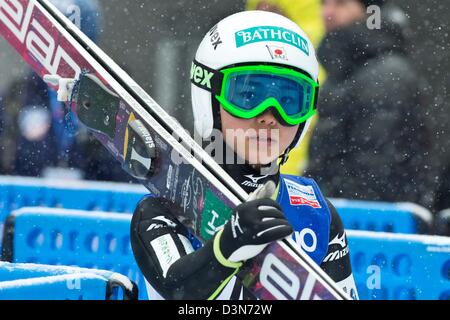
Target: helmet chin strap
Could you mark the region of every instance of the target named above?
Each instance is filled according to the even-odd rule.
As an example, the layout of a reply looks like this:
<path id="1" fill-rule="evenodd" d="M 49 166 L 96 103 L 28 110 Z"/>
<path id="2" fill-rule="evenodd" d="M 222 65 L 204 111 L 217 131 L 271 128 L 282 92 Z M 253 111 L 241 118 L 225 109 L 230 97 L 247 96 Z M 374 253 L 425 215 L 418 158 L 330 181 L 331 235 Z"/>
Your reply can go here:
<path id="1" fill-rule="evenodd" d="M 292 150 L 289 148 L 287 149 L 286 149 L 284 153 L 281 155 L 280 155 L 279 159 L 281 159 L 280 164 L 280 166 L 283 165 L 288 161 L 289 157 L 289 152 Z"/>

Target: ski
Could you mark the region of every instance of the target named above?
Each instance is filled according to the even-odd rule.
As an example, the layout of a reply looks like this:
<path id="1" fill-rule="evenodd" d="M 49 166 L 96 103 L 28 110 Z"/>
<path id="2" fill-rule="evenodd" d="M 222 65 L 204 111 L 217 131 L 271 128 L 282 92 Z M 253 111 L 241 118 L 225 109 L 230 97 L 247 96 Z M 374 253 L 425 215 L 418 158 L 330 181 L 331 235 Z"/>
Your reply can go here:
<path id="1" fill-rule="evenodd" d="M 50 3 L 46 0 L 0 0 L 0 33 L 42 79 L 49 74 L 69 79 L 78 79 L 73 90 L 73 102 L 68 104 L 79 119 L 121 164 L 124 170 L 139 181 L 154 195 L 169 200 L 179 220 L 189 228 L 191 232 L 202 240 L 207 240 L 226 222 L 235 206 L 248 199 L 248 195 L 190 136 L 187 132 L 150 97 L 143 89 Z M 239 274 L 245 287 L 258 299 L 350 299 L 305 253 L 300 250 L 293 240 L 283 240 L 270 245 L 257 257 L 248 262 Z"/>

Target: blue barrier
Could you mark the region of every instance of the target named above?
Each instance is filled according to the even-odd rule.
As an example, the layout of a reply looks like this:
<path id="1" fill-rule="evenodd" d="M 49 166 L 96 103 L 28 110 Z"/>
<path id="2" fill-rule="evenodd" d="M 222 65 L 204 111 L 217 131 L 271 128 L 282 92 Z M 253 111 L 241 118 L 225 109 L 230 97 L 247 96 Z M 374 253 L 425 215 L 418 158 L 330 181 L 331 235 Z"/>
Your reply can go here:
<path id="1" fill-rule="evenodd" d="M 139 299 L 146 299 L 145 281 L 135 261 L 131 248 L 129 234 L 131 214 L 49 208 L 32 207 L 16 210 L 9 216 L 5 225 L 6 230 L 4 239 L 2 260 L 13 262 L 34 263 L 53 265 L 70 265 L 88 268 L 95 268 L 114 271 L 126 276 L 137 284 L 140 289 Z"/>
<path id="2" fill-rule="evenodd" d="M 109 213 L 83 212 L 59 209 L 37 208 L 23 208 L 13 213 L 14 219 L 8 220 L 8 229 L 12 238 L 5 242 L 5 248 L 12 248 L 12 261 L 48 263 L 55 264 L 62 263 L 113 270 L 123 274 L 134 280 L 141 288 L 139 297 L 143 299 L 146 292 L 144 281 L 136 265 L 130 249 L 128 239 L 130 215 Z M 407 235 L 349 230 L 348 235 L 353 270 L 361 299 L 443 299 L 450 296 L 450 238 L 413 235 Z M 127 242 L 127 246 L 120 246 L 121 241 Z"/>
<path id="3" fill-rule="evenodd" d="M 446 237 L 415 235 L 406 235 L 387 233 L 350 230 L 347 232 L 353 271 L 359 294 L 361 299 L 376 300 L 433 300 L 450 298 L 450 238 Z"/>
<path id="4" fill-rule="evenodd" d="M 0 250 L 2 245 L 3 225 L 4 221 L 11 212 L 22 207 L 32 207 L 36 206 L 86 210 L 93 210 L 124 213 L 133 213 L 138 201 L 149 192 L 141 185 L 120 183 L 85 181 L 68 181 L 52 179 L 44 179 L 24 177 L 0 176 Z"/>
<path id="5" fill-rule="evenodd" d="M 133 300 L 137 299 L 137 288 L 129 279 L 119 274 L 107 271 L 69 267 L 28 264 L 16 264 L 0 262 L 0 300 L 117 300 L 122 299 L 129 300 Z"/>
<path id="6" fill-rule="evenodd" d="M 71 186 L 67 186 L 67 182 L 49 181 L 40 179 L 0 177 L 0 230 L 3 219 L 14 209 L 29 205 L 74 208 L 84 211 L 76 211 L 56 209 L 30 208 L 16 211 L 8 223 L 7 233 L 10 238 L 4 251 L 9 253 L 9 260 L 16 262 L 29 262 L 70 265 L 111 270 L 121 273 L 136 282 L 141 290 L 139 295 L 141 299 L 146 298 L 145 282 L 134 260 L 129 242 L 129 223 L 131 216 L 123 213 L 133 211 L 138 201 L 148 192 L 141 186 L 112 183 L 84 182 L 71 182 Z M 397 238 L 391 234 L 359 233 L 355 231 L 349 231 L 349 239 L 354 270 L 361 297 L 368 299 L 436 299 L 450 296 L 448 283 L 449 255 L 448 244 L 431 246 L 445 251 L 428 251 L 421 237 L 401 235 Z M 339 212 L 346 229 L 353 229 L 383 231 L 393 233 L 416 233 L 428 228 L 432 221 L 431 213 L 422 207 L 409 203 L 392 203 L 335 199 L 330 199 Z M 367 289 L 368 267 L 373 267 L 370 272 L 376 272 L 376 267 L 380 267 L 382 272 L 382 285 L 380 289 Z M 83 210 L 117 211 L 121 213 L 87 212 Z M 426 283 L 420 288 L 414 283 Z M 439 265 L 442 270 L 437 272 Z"/>
<path id="7" fill-rule="evenodd" d="M 2 176 L 0 179 L 0 221 L 3 221 L 8 214 L 14 210 L 24 207 L 36 206 L 64 208 L 71 209 L 122 212 L 132 213 L 137 203 L 148 192 L 142 185 L 106 182 L 80 181 L 68 181 L 60 180 Z"/>
<path id="8" fill-rule="evenodd" d="M 107 287 L 107 282 L 101 277 L 94 274 L 72 274 L 70 275 L 52 276 L 23 280 L 19 280 L 0 282 L 0 300 L 105 300 Z M 80 283 L 79 288 L 75 285 L 72 289 L 69 283 Z"/>
<path id="9" fill-rule="evenodd" d="M 22 207 L 37 206 L 85 210 L 91 210 L 132 213 L 138 202 L 148 192 L 142 185 L 85 181 L 67 181 L 17 177 L 0 177 L 0 236 L 1 234 L 1 225 L 4 220 L 12 211 Z M 339 199 L 330 199 L 339 213 L 346 229 L 377 231 L 400 233 L 425 233 L 430 231 L 432 223 L 432 214 L 426 209 L 418 205 L 410 203 L 394 203 Z"/>
<path id="10" fill-rule="evenodd" d="M 427 233 L 431 230 L 432 226 L 433 217 L 430 211 L 423 207 L 413 203 L 395 203 L 372 201 L 351 200 L 331 198 L 330 200 L 339 213 L 344 225 L 346 229 L 356 230 L 379 231 L 393 233 L 408 233 L 412 234 L 421 233 Z"/>

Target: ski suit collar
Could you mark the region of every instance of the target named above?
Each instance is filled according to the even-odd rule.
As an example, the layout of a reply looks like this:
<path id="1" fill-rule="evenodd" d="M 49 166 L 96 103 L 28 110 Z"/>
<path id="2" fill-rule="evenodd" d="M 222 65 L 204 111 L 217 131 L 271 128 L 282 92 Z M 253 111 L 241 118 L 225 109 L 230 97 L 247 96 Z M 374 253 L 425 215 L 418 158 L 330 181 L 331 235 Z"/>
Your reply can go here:
<path id="1" fill-rule="evenodd" d="M 272 170 L 271 174 L 266 174 L 268 170 L 262 170 L 262 168 L 256 168 L 240 158 L 234 152 L 230 150 L 228 146 L 224 142 L 224 150 L 226 150 L 225 155 L 229 151 L 233 153 L 234 155 L 233 161 L 228 161 L 232 163 L 228 165 L 226 159 L 223 159 L 221 166 L 245 191 L 249 194 L 256 190 L 260 185 L 264 185 L 267 181 L 271 180 L 278 184 L 280 178 L 280 174 L 279 167 L 275 164 L 273 165 L 276 170 Z M 267 165 L 266 169 L 270 168 Z"/>

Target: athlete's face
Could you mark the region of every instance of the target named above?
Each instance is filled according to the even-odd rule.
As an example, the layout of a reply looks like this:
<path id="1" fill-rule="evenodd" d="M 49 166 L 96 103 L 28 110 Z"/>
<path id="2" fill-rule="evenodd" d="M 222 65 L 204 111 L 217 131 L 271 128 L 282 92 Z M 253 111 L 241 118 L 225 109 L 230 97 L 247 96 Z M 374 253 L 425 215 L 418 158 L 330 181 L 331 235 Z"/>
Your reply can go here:
<path id="1" fill-rule="evenodd" d="M 231 115 L 221 107 L 221 113 L 222 131 L 227 145 L 233 149 L 240 158 L 244 159 L 249 163 L 253 165 L 266 165 L 271 163 L 275 160 L 287 149 L 294 139 L 299 128 L 299 125 L 295 126 L 284 126 L 280 124 L 270 110 L 252 119 L 244 119 L 235 117 Z"/>

